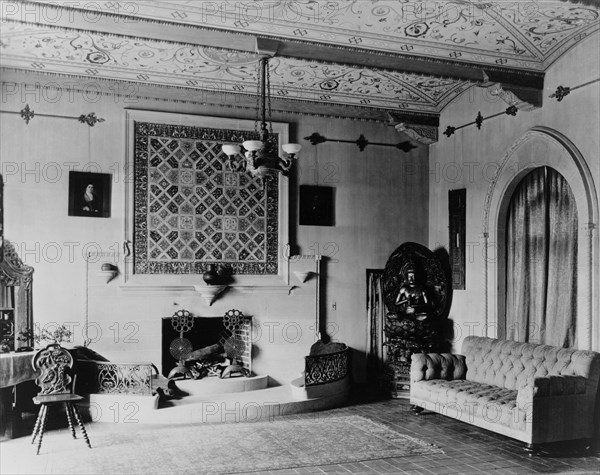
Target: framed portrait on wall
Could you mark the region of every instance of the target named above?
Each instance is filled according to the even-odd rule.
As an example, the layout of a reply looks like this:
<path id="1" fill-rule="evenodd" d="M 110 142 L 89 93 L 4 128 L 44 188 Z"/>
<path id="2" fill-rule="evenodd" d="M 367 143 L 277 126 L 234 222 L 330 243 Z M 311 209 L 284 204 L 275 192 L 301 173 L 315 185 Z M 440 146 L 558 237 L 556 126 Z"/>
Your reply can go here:
<path id="1" fill-rule="evenodd" d="M 110 216 L 111 211 L 110 207 L 111 201 L 111 174 L 69 171 L 69 195 L 68 216 L 95 217 L 100 217 L 105 218 Z"/>
<path id="2" fill-rule="evenodd" d="M 299 225 L 329 226 L 334 226 L 334 187 L 329 187 L 306 185 L 300 185 L 300 200 Z"/>

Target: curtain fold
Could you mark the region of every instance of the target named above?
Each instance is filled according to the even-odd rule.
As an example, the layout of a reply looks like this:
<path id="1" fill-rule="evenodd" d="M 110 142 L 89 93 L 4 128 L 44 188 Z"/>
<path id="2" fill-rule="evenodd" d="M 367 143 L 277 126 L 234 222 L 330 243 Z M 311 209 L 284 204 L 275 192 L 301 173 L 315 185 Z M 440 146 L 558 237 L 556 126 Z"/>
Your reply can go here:
<path id="1" fill-rule="evenodd" d="M 576 303 L 577 213 L 574 197 L 566 180 L 552 168 L 542 167 L 531 171 L 518 185 L 511 198 L 507 220 L 506 263 L 506 331 L 508 339 L 567 347 L 575 346 Z"/>
<path id="2" fill-rule="evenodd" d="M 384 303 L 383 284 L 383 270 L 367 270 L 367 347 L 367 361 L 368 375 L 369 379 L 373 379 L 381 373 L 384 361 L 384 351 L 383 347 L 384 339 L 384 333 L 383 333 L 385 318 L 387 311 Z"/>

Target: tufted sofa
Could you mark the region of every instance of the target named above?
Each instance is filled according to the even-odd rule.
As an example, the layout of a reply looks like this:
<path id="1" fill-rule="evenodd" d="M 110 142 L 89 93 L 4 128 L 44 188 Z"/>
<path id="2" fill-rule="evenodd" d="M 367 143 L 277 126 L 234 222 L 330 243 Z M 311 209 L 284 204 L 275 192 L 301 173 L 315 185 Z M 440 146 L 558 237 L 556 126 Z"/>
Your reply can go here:
<path id="1" fill-rule="evenodd" d="M 464 340 L 461 355 L 429 353 L 412 355 L 411 372 L 410 401 L 417 411 L 427 409 L 526 442 L 529 448 L 534 448 L 535 444 L 576 439 L 591 439 L 594 431 L 594 412 L 600 374 L 600 353 L 481 337 L 469 336 Z"/>

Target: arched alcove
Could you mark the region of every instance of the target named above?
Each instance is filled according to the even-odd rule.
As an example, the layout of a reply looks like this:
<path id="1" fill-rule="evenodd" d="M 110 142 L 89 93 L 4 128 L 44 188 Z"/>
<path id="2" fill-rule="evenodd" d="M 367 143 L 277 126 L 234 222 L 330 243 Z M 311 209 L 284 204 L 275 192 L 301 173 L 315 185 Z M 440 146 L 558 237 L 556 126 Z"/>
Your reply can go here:
<path id="1" fill-rule="evenodd" d="M 544 127 L 535 127 L 527 132 L 510 147 L 498 165 L 497 172 L 489 186 L 485 202 L 483 228 L 485 243 L 485 318 L 489 336 L 504 337 L 505 256 L 506 220 L 510 199 L 516 187 L 523 177 L 533 169 L 542 166 L 552 167 L 562 175 L 569 184 L 575 197 L 579 219 L 577 267 L 577 346 L 582 349 L 597 349 L 600 343 L 597 336 L 600 332 L 598 318 L 593 318 L 598 312 L 598 235 L 596 230 L 598 219 L 598 199 L 593 178 L 584 158 L 574 144 L 557 131 Z"/>

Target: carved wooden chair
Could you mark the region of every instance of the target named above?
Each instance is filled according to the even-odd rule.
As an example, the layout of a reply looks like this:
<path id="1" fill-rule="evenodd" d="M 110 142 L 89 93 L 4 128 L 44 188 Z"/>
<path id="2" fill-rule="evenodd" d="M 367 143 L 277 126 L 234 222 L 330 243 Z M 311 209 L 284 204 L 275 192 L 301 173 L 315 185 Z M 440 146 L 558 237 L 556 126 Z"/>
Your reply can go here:
<path id="1" fill-rule="evenodd" d="M 69 352 L 58 344 L 54 343 L 39 351 L 33 356 L 32 363 L 33 367 L 39 374 L 35 382 L 41 389 L 37 396 L 33 398 L 35 404 L 41 405 L 35 425 L 32 440 L 33 445 L 38 435 L 37 455 L 39 454 L 47 419 L 49 406 L 64 403 L 68 422 L 73 438 L 77 438 L 72 418 L 76 419 L 89 449 L 91 445 L 80 415 L 75 403 L 84 398 L 74 393 L 74 376 L 72 376 L 73 358 Z"/>

